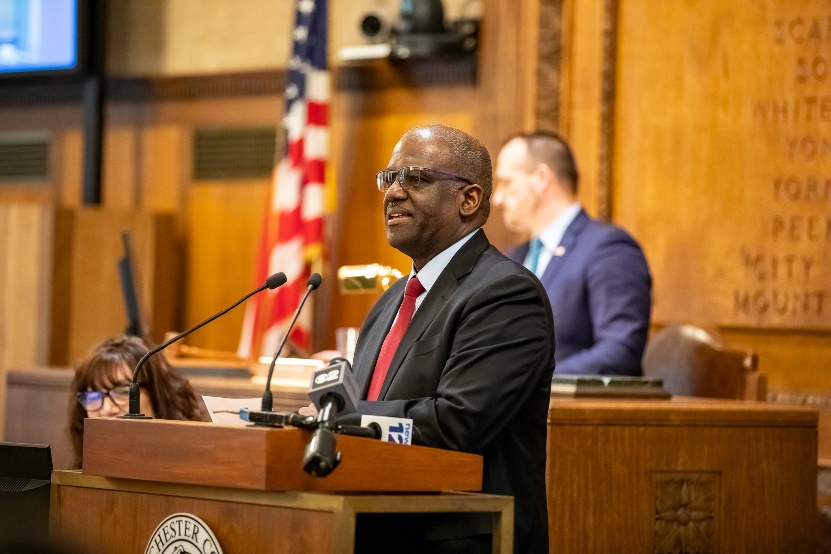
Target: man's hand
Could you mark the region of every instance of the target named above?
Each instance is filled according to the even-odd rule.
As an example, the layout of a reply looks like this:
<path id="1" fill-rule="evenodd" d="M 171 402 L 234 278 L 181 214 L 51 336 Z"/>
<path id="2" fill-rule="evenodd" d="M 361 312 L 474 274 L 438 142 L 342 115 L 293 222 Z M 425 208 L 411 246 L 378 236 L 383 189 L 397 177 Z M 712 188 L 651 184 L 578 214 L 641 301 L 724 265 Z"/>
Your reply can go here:
<path id="1" fill-rule="evenodd" d="M 336 350 L 324 350 L 315 353 L 311 355 L 311 359 L 320 360 L 324 362 L 325 364 L 329 364 L 333 358 L 338 357 L 342 357 L 343 355 L 340 351 Z"/>
<path id="2" fill-rule="evenodd" d="M 314 404 L 310 404 L 310 405 L 306 407 L 302 407 L 298 409 L 298 413 L 302 416 L 306 417 L 310 416 L 315 417 L 317 416 L 317 410 Z"/>

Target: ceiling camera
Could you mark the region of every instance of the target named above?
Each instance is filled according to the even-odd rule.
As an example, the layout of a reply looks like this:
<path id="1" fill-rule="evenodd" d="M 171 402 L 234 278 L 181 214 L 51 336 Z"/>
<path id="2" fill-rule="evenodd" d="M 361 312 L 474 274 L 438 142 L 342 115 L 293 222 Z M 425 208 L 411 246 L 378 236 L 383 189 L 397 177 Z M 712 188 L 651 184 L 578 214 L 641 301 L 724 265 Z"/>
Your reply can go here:
<path id="1" fill-rule="evenodd" d="M 377 13 L 370 13 L 363 16 L 360 22 L 360 28 L 361 32 L 370 42 L 375 43 L 385 41 L 390 37 L 391 26 L 389 20 L 382 15 Z"/>

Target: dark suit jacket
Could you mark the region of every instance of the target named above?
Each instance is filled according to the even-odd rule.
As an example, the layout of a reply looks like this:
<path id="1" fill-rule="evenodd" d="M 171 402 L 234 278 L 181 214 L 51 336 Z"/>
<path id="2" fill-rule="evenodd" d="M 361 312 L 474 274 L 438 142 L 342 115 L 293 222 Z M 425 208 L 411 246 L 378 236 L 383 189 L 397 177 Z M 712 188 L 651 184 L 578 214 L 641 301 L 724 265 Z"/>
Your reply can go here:
<path id="1" fill-rule="evenodd" d="M 560 245 L 566 250 L 562 256 L 553 256 L 540 279 L 548 294 L 554 315 L 557 374 L 601 374 L 640 375 L 642 358 L 649 326 L 651 306 L 651 276 L 642 250 L 632 237 L 621 228 L 592 219 L 582 209 L 566 231 Z M 521 264 L 527 254 L 529 246 L 525 243 L 507 255 Z"/>
<path id="2" fill-rule="evenodd" d="M 545 492 L 546 422 L 553 369 L 552 317 L 545 291 L 533 274 L 499 253 L 480 230 L 465 244 L 446 267 L 417 310 L 395 354 L 377 402 L 359 401 L 358 413 L 411 418 L 414 422 L 414 444 L 481 454 L 484 458 L 483 492 L 515 496 L 515 552 L 548 552 L 546 496 Z M 354 357 L 354 373 L 365 398 L 374 366 L 384 339 L 393 322 L 403 296 L 406 279 L 401 279 L 384 294 L 368 315 L 360 333 Z M 428 530 L 436 538 L 458 538 L 474 532 L 490 533 L 490 522 L 479 519 L 472 523 L 455 520 L 444 528 Z M 355 423 L 356 416 L 346 417 L 344 423 Z"/>

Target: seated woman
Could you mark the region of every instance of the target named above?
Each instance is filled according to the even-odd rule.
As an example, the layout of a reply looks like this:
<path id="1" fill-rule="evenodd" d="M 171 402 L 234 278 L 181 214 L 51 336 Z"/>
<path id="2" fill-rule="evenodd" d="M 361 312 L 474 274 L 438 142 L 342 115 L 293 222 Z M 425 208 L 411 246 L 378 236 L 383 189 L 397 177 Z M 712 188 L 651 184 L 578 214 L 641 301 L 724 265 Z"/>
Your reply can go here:
<path id="1" fill-rule="evenodd" d="M 133 336 L 119 336 L 108 340 L 97 347 L 77 366 L 71 387 L 72 395 L 70 410 L 69 426 L 74 452 L 74 467 L 82 466 L 84 418 L 114 417 L 125 414 L 128 410 L 128 394 L 134 368 L 150 347 L 143 339 Z M 139 381 L 141 392 L 141 413 L 159 419 L 204 421 L 208 419 L 188 380 L 170 367 L 160 352 L 146 360 Z"/>

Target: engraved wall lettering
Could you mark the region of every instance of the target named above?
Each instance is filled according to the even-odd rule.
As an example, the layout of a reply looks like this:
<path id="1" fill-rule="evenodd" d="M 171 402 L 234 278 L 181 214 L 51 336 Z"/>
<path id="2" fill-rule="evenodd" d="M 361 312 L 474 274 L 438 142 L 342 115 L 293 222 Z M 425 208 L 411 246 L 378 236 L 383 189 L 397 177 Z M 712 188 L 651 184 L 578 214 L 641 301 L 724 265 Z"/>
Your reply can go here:
<path id="1" fill-rule="evenodd" d="M 733 290 L 733 301 L 734 315 L 761 318 L 772 316 L 791 318 L 805 318 L 821 320 L 823 316 L 827 316 L 827 295 L 825 290 L 758 289 L 754 290 Z"/>
<path id="2" fill-rule="evenodd" d="M 776 241 L 800 243 L 798 242 L 811 242 L 815 243 L 826 242 L 831 242 L 831 217 L 820 215 L 775 215 L 771 217 L 770 228 L 770 235 Z"/>
<path id="3" fill-rule="evenodd" d="M 761 188 L 753 197 L 757 213 L 761 213 L 753 238 L 738 248 L 736 262 L 740 269 L 724 292 L 730 296 L 731 315 L 727 317 L 728 321 L 759 327 L 831 328 L 827 298 L 831 293 L 831 176 L 828 163 L 831 158 L 831 137 L 827 123 L 831 123 L 831 95 L 827 94 L 827 87 L 831 80 L 831 57 L 827 48 L 831 40 L 831 10 L 819 8 L 819 13 L 791 14 L 774 18 L 771 23 L 772 43 L 780 53 L 786 53 L 784 59 L 778 58 L 767 77 L 761 77 L 756 90 L 781 90 L 780 95 L 751 97 L 748 123 L 764 127 L 758 134 L 758 161 L 767 169 L 755 174 L 761 179 L 750 185 Z M 782 84 L 781 88 L 765 89 L 773 83 Z"/>
<path id="4" fill-rule="evenodd" d="M 823 17 L 800 17 L 802 16 L 789 19 L 777 19 L 774 23 L 773 35 L 775 43 L 779 44 L 792 43 L 800 45 L 811 43 L 817 44 L 831 41 L 831 16 Z"/>
<path id="5" fill-rule="evenodd" d="M 784 254 L 780 255 L 757 252 L 752 253 L 742 248 L 740 254 L 743 265 L 747 268 L 751 277 L 760 282 L 776 281 L 810 283 L 815 262 L 812 256 L 801 254 Z"/>
<path id="6" fill-rule="evenodd" d="M 819 136 L 807 135 L 805 136 L 796 137 L 790 136 L 785 138 L 786 148 L 787 154 L 789 159 L 795 161 L 805 161 L 824 160 L 831 159 L 831 136 Z"/>
<path id="7" fill-rule="evenodd" d="M 808 123 L 817 122 L 824 123 L 831 122 L 831 96 L 811 96 L 802 97 L 758 99 L 751 101 L 751 112 L 753 120 L 762 123 Z"/>

